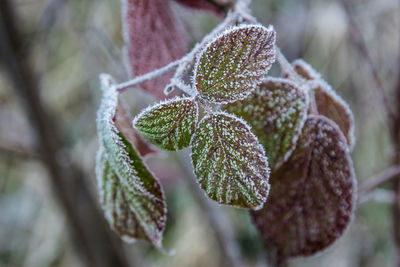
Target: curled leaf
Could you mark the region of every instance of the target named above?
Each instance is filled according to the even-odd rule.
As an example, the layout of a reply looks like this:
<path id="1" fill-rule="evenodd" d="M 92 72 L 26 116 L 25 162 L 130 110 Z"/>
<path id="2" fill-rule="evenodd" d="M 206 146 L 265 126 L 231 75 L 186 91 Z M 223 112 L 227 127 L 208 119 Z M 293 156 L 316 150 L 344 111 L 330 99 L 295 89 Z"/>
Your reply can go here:
<path id="1" fill-rule="evenodd" d="M 146 235 L 146 239 L 161 249 L 162 234 L 165 227 L 166 215 L 166 206 L 161 186 L 158 181 L 145 166 L 132 144 L 127 140 L 115 124 L 115 114 L 118 102 L 118 94 L 114 82 L 110 76 L 102 74 L 101 77 L 101 84 L 103 91 L 103 97 L 97 115 L 97 126 L 100 144 L 104 148 L 104 152 L 111 168 L 115 173 L 123 190 L 126 200 L 129 204 L 129 208 L 135 215 L 142 232 Z"/>
<path id="2" fill-rule="evenodd" d="M 268 160 L 272 170 L 278 167 L 287 159 L 295 148 L 297 139 L 300 134 L 307 116 L 308 101 L 308 96 L 306 92 L 288 79 L 269 78 L 264 81 L 250 96 L 240 101 L 226 105 L 225 110 L 242 118 L 249 123 L 252 128 L 252 132 L 257 136 L 260 143 L 264 146 Z"/>
<path id="3" fill-rule="evenodd" d="M 354 131 L 354 119 L 353 114 L 347 103 L 322 79 L 320 74 L 313 69 L 309 64 L 302 60 L 297 60 L 292 63 L 297 73 L 307 80 L 313 80 L 318 81 L 319 86 L 317 86 L 314 90 L 315 101 L 318 113 L 321 115 L 325 116 L 332 120 L 337 124 L 344 134 L 347 140 L 347 142 L 351 150 L 352 150 L 355 144 Z"/>
<path id="4" fill-rule="evenodd" d="M 142 111 L 135 119 L 133 123 L 136 129 L 152 142 L 157 145 L 166 150 L 179 150 L 189 146 L 192 135 L 195 129 L 198 117 L 198 107 L 194 99 L 186 98 L 175 98 L 148 108 Z"/>
<path id="5" fill-rule="evenodd" d="M 260 25 L 247 25 L 232 28 L 224 32 L 208 44 L 198 56 L 194 71 L 194 84 L 201 97 L 208 101 L 218 103 L 224 103 L 233 102 L 246 97 L 260 84 L 263 78 L 267 73 L 275 59 L 275 32 L 272 27 L 267 28 Z"/>
<path id="6" fill-rule="evenodd" d="M 203 189 L 210 198 L 222 204 L 246 208 L 256 209 L 261 207 L 267 199 L 269 188 L 268 180 L 269 176 L 268 164 L 262 147 L 245 122 L 231 115 L 223 113 L 217 113 L 206 116 L 199 124 L 192 139 L 191 145 L 192 151 L 191 155 L 195 173 L 201 188 Z"/>
<path id="7" fill-rule="evenodd" d="M 275 244 L 281 257 L 308 256 L 324 249 L 336 241 L 344 232 L 350 223 L 354 213 L 356 196 L 356 182 L 353 167 L 345 137 L 335 123 L 325 117 L 312 115 L 307 119 L 295 150 L 287 161 L 271 174 L 271 190 L 269 198 L 262 210 L 252 212 L 253 221 L 263 237 Z"/>
<path id="8" fill-rule="evenodd" d="M 131 75 L 138 76 L 164 66 L 175 60 L 179 59 L 186 53 L 187 47 L 187 41 L 184 35 L 182 26 L 174 15 L 170 5 L 172 1 L 162 0 L 123 0 L 123 14 L 124 36 L 126 47 L 127 62 Z M 140 88 L 152 94 L 160 99 L 165 99 L 166 97 L 163 93 L 163 89 L 168 83 L 173 74 L 168 73 L 141 84 Z"/>

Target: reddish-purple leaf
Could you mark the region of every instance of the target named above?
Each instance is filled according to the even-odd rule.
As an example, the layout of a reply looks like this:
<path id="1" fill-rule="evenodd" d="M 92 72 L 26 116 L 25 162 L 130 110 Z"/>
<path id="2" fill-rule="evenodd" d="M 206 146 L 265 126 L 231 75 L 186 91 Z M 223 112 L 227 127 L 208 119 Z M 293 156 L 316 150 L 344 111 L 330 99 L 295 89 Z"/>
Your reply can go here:
<path id="1" fill-rule="evenodd" d="M 133 76 L 141 75 L 166 65 L 171 62 L 180 58 L 186 53 L 187 45 L 187 41 L 183 33 L 183 29 L 174 15 L 170 5 L 170 1 L 164 0 L 123 0 L 123 9 L 124 37 L 126 44 L 126 49 L 127 59 L 130 71 Z M 160 99 L 165 99 L 166 97 L 163 93 L 163 89 L 168 83 L 173 74 L 169 73 L 141 84 L 140 87 Z"/>
<path id="2" fill-rule="evenodd" d="M 308 94 L 294 83 L 287 79 L 268 78 L 248 97 L 240 101 L 228 104 L 225 108 L 228 112 L 233 113 L 242 118 L 249 123 L 252 128 L 252 132 L 257 136 L 260 143 L 264 146 L 268 160 L 272 170 L 273 170 L 285 161 L 290 155 L 295 148 L 297 140 L 307 116 L 308 100 Z"/>
<path id="3" fill-rule="evenodd" d="M 281 257 L 308 256 L 324 249 L 336 241 L 345 231 L 351 221 L 354 212 L 356 196 L 356 182 L 353 167 L 345 137 L 335 123 L 325 117 L 317 115 L 310 115 L 306 122 L 296 148 L 288 160 L 279 168 L 271 174 L 271 190 L 269 198 L 262 210 L 252 212 L 253 221 L 264 238 L 275 244 Z"/>
<path id="4" fill-rule="evenodd" d="M 353 114 L 347 103 L 322 79 L 320 74 L 313 69 L 309 64 L 302 60 L 297 60 L 293 62 L 293 66 L 298 74 L 299 74 L 304 78 L 308 80 L 313 80 L 317 81 L 319 85 L 314 90 L 315 101 L 318 113 L 321 115 L 325 116 L 332 120 L 337 124 L 344 134 L 347 140 L 347 142 L 351 150 L 352 150 L 355 144 L 354 131 L 354 119 Z"/>

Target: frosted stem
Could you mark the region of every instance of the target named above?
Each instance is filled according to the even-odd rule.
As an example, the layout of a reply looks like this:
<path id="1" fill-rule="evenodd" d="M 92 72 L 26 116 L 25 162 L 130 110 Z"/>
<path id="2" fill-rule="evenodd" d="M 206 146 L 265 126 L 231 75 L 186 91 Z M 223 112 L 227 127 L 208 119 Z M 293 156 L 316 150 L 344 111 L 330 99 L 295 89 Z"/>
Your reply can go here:
<path id="1" fill-rule="evenodd" d="M 178 66 L 182 61 L 186 59 L 186 57 L 181 58 L 181 59 L 174 61 L 163 67 L 145 74 L 137 77 L 129 81 L 116 85 L 117 91 L 123 91 L 131 87 L 147 81 L 153 79 L 173 70 L 178 67 Z"/>

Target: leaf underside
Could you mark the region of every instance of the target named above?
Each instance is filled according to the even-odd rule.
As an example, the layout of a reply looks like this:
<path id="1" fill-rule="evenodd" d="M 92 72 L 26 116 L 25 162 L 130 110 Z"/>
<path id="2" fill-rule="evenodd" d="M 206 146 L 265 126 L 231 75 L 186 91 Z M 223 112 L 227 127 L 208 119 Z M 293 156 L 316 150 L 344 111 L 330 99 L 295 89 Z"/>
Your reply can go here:
<path id="1" fill-rule="evenodd" d="M 312 115 L 307 119 L 295 150 L 287 161 L 279 168 L 271 174 L 271 190 L 269 198 L 262 210 L 252 212 L 253 221 L 263 237 L 275 244 L 281 257 L 308 256 L 324 249 L 336 241 L 344 232 L 351 221 L 354 212 L 356 196 L 356 182 L 348 147 L 345 138 L 335 123 L 325 117 Z"/>
<path id="2" fill-rule="evenodd" d="M 353 114 L 347 103 L 322 79 L 320 74 L 315 71 L 309 64 L 302 60 L 297 60 L 293 62 L 293 66 L 298 74 L 304 78 L 308 80 L 312 80 L 319 81 L 319 86 L 314 89 L 314 95 L 318 113 L 332 120 L 337 124 L 344 134 L 347 140 L 347 142 L 351 150 L 352 150 L 355 144 L 354 131 L 354 119 Z"/>
<path id="3" fill-rule="evenodd" d="M 308 95 L 301 89 L 288 79 L 283 79 L 269 78 L 262 83 L 250 96 L 243 100 L 226 105 L 225 110 L 242 118 L 250 124 L 252 132 L 257 136 L 259 141 L 264 147 L 271 169 L 273 170 L 284 162 L 296 146 L 296 142 L 307 116 L 308 100 Z"/>
<path id="4" fill-rule="evenodd" d="M 130 211 L 136 216 L 137 222 L 141 229 L 140 231 L 146 236 L 145 240 L 148 240 L 156 246 L 161 249 L 162 234 L 165 227 L 166 217 L 166 206 L 161 186 L 156 178 L 151 174 L 142 161 L 132 144 L 127 140 L 116 126 L 114 120 L 118 102 L 118 93 L 110 76 L 106 75 L 102 75 L 101 80 L 103 92 L 103 97 L 97 115 L 97 124 L 100 146 L 104 148 L 104 152 L 105 156 L 108 160 L 110 172 L 113 171 L 118 178 L 119 185 L 123 192 L 126 205 L 129 206 Z M 126 216 L 116 218 L 121 221 L 117 224 L 123 224 Z M 101 169 L 107 169 L 106 166 L 97 166 Z M 109 177 L 115 177 L 110 174 Z M 101 176 L 97 179 L 103 179 Z M 126 218 L 132 218 L 131 215 Z M 113 211 L 109 211 L 105 214 L 112 212 Z M 114 182 L 107 182 L 111 184 Z"/>
<path id="5" fill-rule="evenodd" d="M 223 113 L 216 113 L 205 117 L 199 124 L 191 141 L 192 152 L 191 156 L 194 169 L 196 175 L 200 186 L 210 198 L 222 204 L 245 208 L 249 208 L 256 209 L 262 206 L 268 196 L 269 186 L 268 182 L 269 174 L 268 164 L 261 146 L 245 122 L 231 115 Z"/>
<path id="6" fill-rule="evenodd" d="M 194 72 L 194 80 L 195 86 L 201 97 L 208 101 L 218 103 L 223 103 L 232 102 L 246 97 L 260 84 L 263 78 L 267 73 L 275 59 L 275 34 L 274 29 L 256 25 L 248 25 L 233 28 L 223 33 L 213 41 L 205 47 L 198 57 Z"/>
<path id="7" fill-rule="evenodd" d="M 134 119 L 134 127 L 153 143 L 167 150 L 179 150 L 189 146 L 192 134 L 193 134 L 196 124 L 198 115 L 198 108 L 197 104 L 193 99 L 185 98 L 179 98 L 160 103 L 145 110 Z"/>
<path id="8" fill-rule="evenodd" d="M 132 75 L 139 76 L 164 66 L 175 60 L 183 57 L 187 49 L 187 41 L 184 35 L 183 27 L 175 17 L 171 5 L 171 1 L 161 0 L 124 0 L 123 9 L 124 37 L 126 45 L 127 62 Z M 169 73 L 145 82 L 141 84 L 139 88 L 141 88 L 147 92 L 152 94 L 159 99 L 165 99 L 166 97 L 163 93 L 163 89 L 168 83 L 173 74 Z"/>

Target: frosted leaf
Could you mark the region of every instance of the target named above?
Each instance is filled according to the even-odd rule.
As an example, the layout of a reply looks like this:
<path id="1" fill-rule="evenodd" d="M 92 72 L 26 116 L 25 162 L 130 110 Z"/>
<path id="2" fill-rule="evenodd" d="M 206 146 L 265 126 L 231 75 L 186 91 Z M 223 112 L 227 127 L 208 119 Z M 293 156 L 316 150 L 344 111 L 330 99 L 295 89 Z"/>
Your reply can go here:
<path id="1" fill-rule="evenodd" d="M 105 155 L 102 147 L 100 147 L 97 157 L 96 168 L 97 184 L 100 197 L 100 202 L 108 222 L 113 230 L 124 240 L 128 242 L 132 242 L 137 239 L 146 240 L 150 241 L 145 233 L 143 228 L 141 227 L 135 214 L 130 208 L 131 204 L 128 200 L 123 190 L 118 177 L 115 172 L 111 167 L 109 162 Z"/>
<path id="2" fill-rule="evenodd" d="M 191 138 L 196 126 L 198 115 L 198 107 L 194 99 L 184 98 L 176 98 L 150 107 L 142 111 L 135 119 L 133 123 L 135 128 L 139 131 L 152 142 L 164 149 L 169 150 L 179 150 L 189 146 Z"/>
<path id="3" fill-rule="evenodd" d="M 210 198 L 222 204 L 246 208 L 256 209 L 261 207 L 267 199 L 269 188 L 268 180 L 269 176 L 268 164 L 262 147 L 245 122 L 231 115 L 223 113 L 218 113 L 205 116 L 197 127 L 191 143 L 192 153 L 191 157 L 197 179 L 200 186 Z"/>
<path id="4" fill-rule="evenodd" d="M 183 27 L 175 17 L 170 5 L 172 1 L 160 0 L 123 0 L 123 15 L 124 37 L 126 48 L 127 64 L 132 76 L 138 76 L 164 66 L 171 62 L 184 56 L 187 49 L 187 41 L 184 35 Z M 163 90 L 174 73 L 168 73 L 141 84 L 139 87 L 148 92 L 161 99 L 165 99 L 167 97 L 163 94 Z"/>
<path id="5" fill-rule="evenodd" d="M 226 111 L 233 113 L 242 118 L 250 124 L 252 128 L 252 132 L 257 136 L 260 143 L 264 146 L 271 169 L 273 170 L 285 161 L 294 149 L 298 138 L 307 116 L 308 100 L 308 96 L 306 92 L 301 89 L 295 84 L 289 80 L 285 79 L 270 78 L 266 80 L 246 99 L 229 104 L 225 108 Z"/>
<path id="6" fill-rule="evenodd" d="M 124 191 L 126 199 L 130 204 L 130 209 L 135 215 L 139 224 L 146 236 L 146 240 L 150 240 L 155 246 L 161 249 L 162 234 L 165 227 L 166 215 L 166 205 L 164 199 L 164 194 L 158 181 L 145 166 L 132 144 L 126 139 L 116 126 L 114 121 L 118 100 L 118 93 L 116 90 L 115 84 L 111 77 L 103 74 L 100 78 L 103 91 L 103 97 L 97 115 L 97 124 L 100 146 L 104 147 L 104 152 L 109 162 L 110 167 L 114 170 Z"/>
<path id="7" fill-rule="evenodd" d="M 345 137 L 335 123 L 325 117 L 317 115 L 310 115 L 306 122 L 296 148 L 288 160 L 279 168 L 271 174 L 271 190 L 269 198 L 262 210 L 252 212 L 253 221 L 264 238 L 275 244 L 281 257 L 308 256 L 324 249 L 332 244 L 344 233 L 351 221 L 354 213 L 357 187 L 353 167 Z"/>
<path id="8" fill-rule="evenodd" d="M 198 56 L 194 71 L 194 82 L 195 86 L 202 98 L 208 101 L 218 103 L 223 103 L 232 102 L 246 97 L 260 84 L 263 78 L 267 73 L 275 59 L 275 32 L 272 27 L 267 28 L 259 25 L 247 25 L 232 28 L 224 32 L 208 44 Z"/>
<path id="9" fill-rule="evenodd" d="M 320 74 L 315 71 L 309 64 L 302 60 L 297 60 L 292 63 L 297 73 L 303 77 L 309 80 L 315 80 L 319 82 L 319 86 L 314 89 L 314 93 L 317 110 L 319 114 L 327 117 L 332 120 L 337 124 L 344 134 L 347 140 L 349 146 L 352 151 L 355 144 L 354 131 L 354 119 L 353 114 L 347 103 L 322 79 Z"/>
<path id="10" fill-rule="evenodd" d="M 117 128 L 122 134 L 136 149 L 140 156 L 144 157 L 149 154 L 156 153 L 158 152 L 148 145 L 143 139 L 136 129 L 132 127 L 131 117 L 124 103 L 120 97 L 118 99 L 118 104 L 116 109 L 114 121 Z"/>

